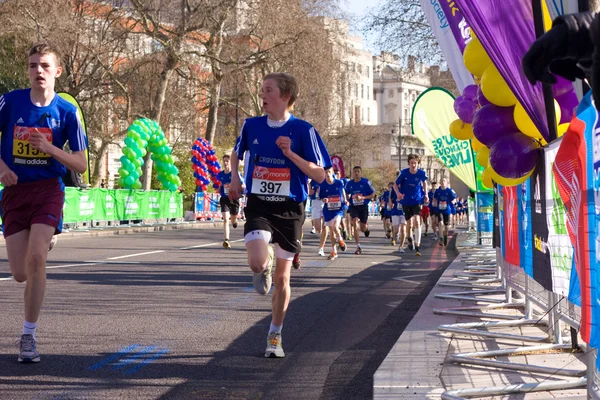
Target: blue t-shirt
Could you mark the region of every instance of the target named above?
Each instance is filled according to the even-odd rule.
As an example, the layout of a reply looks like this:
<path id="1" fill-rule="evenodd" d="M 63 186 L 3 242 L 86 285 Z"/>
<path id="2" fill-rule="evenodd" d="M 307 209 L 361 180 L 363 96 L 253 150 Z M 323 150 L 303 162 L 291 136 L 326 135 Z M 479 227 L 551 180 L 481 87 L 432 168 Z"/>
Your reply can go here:
<path id="1" fill-rule="evenodd" d="M 429 190 L 428 193 L 428 201 L 429 199 L 428 205 L 431 209 L 432 208 L 432 204 L 434 192 L 433 190 Z"/>
<path id="2" fill-rule="evenodd" d="M 374 193 L 375 191 L 370 181 L 366 178 L 362 178 L 357 182 L 351 180 L 347 183 L 345 187 L 346 193 L 350 198 L 350 205 L 355 206 L 368 205 L 370 201 L 369 199 L 358 200 L 356 197 L 357 195 L 368 196 Z"/>
<path id="3" fill-rule="evenodd" d="M 329 184 L 326 180 L 321 184 L 320 190 L 321 198 L 327 198 L 328 202 L 324 204 L 323 212 L 324 220 L 329 221 L 337 215 L 343 215 L 344 211 L 345 197 L 344 187 L 342 181 L 336 178 L 333 183 Z"/>
<path id="4" fill-rule="evenodd" d="M 331 160 L 328 152 L 322 140 L 316 130 L 307 122 L 297 118 L 292 115 L 288 121 L 280 127 L 270 127 L 267 122 L 267 115 L 259 117 L 247 118 L 242 128 L 239 142 L 234 149 L 239 159 L 243 161 L 245 152 L 250 151 L 245 161 L 248 166 L 246 177 L 246 193 L 261 196 L 267 201 L 277 201 L 288 198 L 296 202 L 301 202 L 307 200 L 307 176 L 290 160 L 286 157 L 276 144 L 277 137 L 284 136 L 291 138 L 291 150 L 303 159 L 325 168 L 331 167 Z"/>
<path id="5" fill-rule="evenodd" d="M 400 199 L 399 201 L 395 191 L 396 190 L 391 190 L 390 193 L 390 198 L 392 206 L 391 216 L 400 216 L 404 215 L 404 213 L 402 205 Z"/>
<path id="6" fill-rule="evenodd" d="M 321 199 L 320 192 L 320 184 L 317 182 L 313 180 L 312 179 L 309 185 L 310 187 L 313 191 L 313 194 L 309 196 L 311 200 L 319 200 Z"/>
<path id="7" fill-rule="evenodd" d="M 0 156 L 9 168 L 17 175 L 19 183 L 36 181 L 53 178 L 62 178 L 66 173 L 66 167 L 57 160 L 32 148 L 28 141 L 30 133 L 37 129 L 55 146 L 62 149 L 68 140 L 71 151 L 76 152 L 87 149 L 87 139 L 76 107 L 56 94 L 48 106 L 40 107 L 34 105 L 30 98 L 31 89 L 22 89 L 9 92 L 0 97 L 0 129 L 2 133 L 0 141 Z"/>
<path id="8" fill-rule="evenodd" d="M 450 214 L 452 210 L 453 206 L 452 205 L 452 201 L 456 198 L 456 194 L 453 189 L 449 188 L 443 189 L 439 188 L 434 192 L 434 197 L 438 203 L 437 209 L 442 213 L 446 214 Z"/>
<path id="9" fill-rule="evenodd" d="M 230 173 L 225 173 L 222 169 L 218 174 L 218 178 L 221 183 L 221 184 L 219 188 L 219 192 L 221 196 L 228 196 L 229 192 L 229 187 L 231 183 L 232 177 L 232 171 L 228 172 Z M 240 177 L 240 181 L 242 181 L 242 177 L 238 170 L 238 176 Z"/>
<path id="10" fill-rule="evenodd" d="M 392 205 L 390 198 L 390 192 L 389 190 L 385 190 L 382 195 L 380 200 L 380 204 L 384 209 L 384 216 L 388 216 L 391 215 Z"/>
<path id="11" fill-rule="evenodd" d="M 413 175 L 408 168 L 402 170 L 396 181 L 398 187 L 400 192 L 404 197 L 401 201 L 403 205 L 410 206 L 423 204 L 425 195 L 423 188 L 422 182 L 426 182 L 428 178 L 425 170 L 419 169 Z"/>

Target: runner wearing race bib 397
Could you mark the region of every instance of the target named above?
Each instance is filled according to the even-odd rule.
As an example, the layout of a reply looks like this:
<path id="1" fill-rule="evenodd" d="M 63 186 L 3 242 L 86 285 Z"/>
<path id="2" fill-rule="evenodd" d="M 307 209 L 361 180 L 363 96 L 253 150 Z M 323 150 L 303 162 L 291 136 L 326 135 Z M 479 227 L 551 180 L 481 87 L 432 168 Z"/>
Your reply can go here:
<path id="1" fill-rule="evenodd" d="M 359 165 L 353 168 L 353 179 L 346 184 L 346 193 L 350 201 L 350 206 L 349 210 L 352 220 L 353 233 L 357 247 L 355 254 L 362 254 L 359 237 L 359 230 L 365 234 L 365 237 L 369 237 L 370 232 L 368 226 L 368 205 L 375 195 L 375 191 L 371 183 L 368 179 L 361 177 L 362 169 Z"/>
<path id="2" fill-rule="evenodd" d="M 232 171 L 230 167 L 230 155 L 227 154 L 223 156 L 223 170 L 218 173 L 218 178 L 221 183 L 219 188 L 220 198 L 220 204 L 224 227 L 224 238 L 223 247 L 230 250 L 231 246 L 229 239 L 229 235 L 230 233 L 229 224 L 230 220 L 234 229 L 238 227 L 237 218 L 240 206 L 238 199 L 232 201 L 229 197 L 229 190 L 232 178 Z M 239 176 L 240 181 L 241 179 L 241 174 L 237 171 L 236 171 Z"/>
<path id="3" fill-rule="evenodd" d="M 254 273 L 253 284 L 256 291 L 264 295 L 270 291 L 273 281 L 272 274 L 273 258 L 276 258 L 275 283 L 272 301 L 272 320 L 267 337 L 266 357 L 284 357 L 281 332 L 291 295 L 290 276 L 294 255 L 300 252 L 308 178 L 321 183 L 325 178 L 324 168 L 331 167 L 331 160 L 322 140 L 312 125 L 291 115 L 290 111 L 298 95 L 298 84 L 293 76 L 283 73 L 273 73 L 264 77 L 260 95 L 266 115 L 247 119 L 242 127 L 240 139 L 231 155 L 231 166 L 234 171 L 238 169 L 239 161 L 245 158 L 247 205 L 245 209 L 246 220 L 244 231 L 249 267 Z M 233 174 L 229 194 L 230 199 L 238 199 L 242 193 L 242 184 L 237 174 Z M 272 240 L 275 246 L 274 254 L 269 244 Z"/>

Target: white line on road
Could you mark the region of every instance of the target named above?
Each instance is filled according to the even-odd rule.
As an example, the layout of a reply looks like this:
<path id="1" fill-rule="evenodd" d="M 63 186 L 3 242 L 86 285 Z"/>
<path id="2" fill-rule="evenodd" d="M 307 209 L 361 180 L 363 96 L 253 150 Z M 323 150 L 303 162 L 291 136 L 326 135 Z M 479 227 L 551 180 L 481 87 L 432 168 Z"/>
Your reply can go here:
<path id="1" fill-rule="evenodd" d="M 83 266 L 89 266 L 96 265 L 99 263 L 97 262 L 83 262 L 85 263 L 74 264 L 70 264 L 54 266 L 47 266 L 46 269 L 56 269 L 72 267 Z"/>
<path id="2" fill-rule="evenodd" d="M 186 250 L 198 248 L 208 247 L 222 244 L 222 242 L 215 242 L 211 243 L 193 246 L 181 248 L 178 249 L 182 250 Z M 244 241 L 244 239 L 240 239 L 236 240 L 230 241 L 230 243 L 234 243 Z"/>
<path id="3" fill-rule="evenodd" d="M 139 253 L 127 255 L 122 256 L 114 257 L 107 258 L 107 260 L 115 260 L 120 259 L 133 257 L 145 255 L 160 253 L 165 252 L 165 250 L 156 250 L 158 251 L 153 251 L 149 252 Z"/>

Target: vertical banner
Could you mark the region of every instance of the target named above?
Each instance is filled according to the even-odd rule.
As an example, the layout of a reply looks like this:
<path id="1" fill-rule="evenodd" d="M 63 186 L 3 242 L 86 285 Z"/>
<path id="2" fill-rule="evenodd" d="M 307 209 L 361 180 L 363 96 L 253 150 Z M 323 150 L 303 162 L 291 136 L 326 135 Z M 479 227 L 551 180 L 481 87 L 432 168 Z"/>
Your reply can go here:
<path id="1" fill-rule="evenodd" d="M 437 40 L 451 73 L 461 94 L 465 87 L 474 83 L 472 76 L 467 70 L 463 62 L 462 51 L 465 47 L 460 48 L 452 33 L 447 16 L 441 9 L 444 0 L 420 0 L 421 7 Z"/>
<path id="2" fill-rule="evenodd" d="M 344 165 L 343 161 L 341 157 L 337 155 L 332 155 L 331 158 L 332 163 L 334 171 L 337 168 L 340 172 L 340 176 L 337 178 L 342 178 L 346 177 L 345 172 Z"/>
<path id="3" fill-rule="evenodd" d="M 460 11 L 457 7 L 455 2 L 444 1 L 442 0 L 438 3 L 440 4 L 449 26 L 461 53 L 463 53 L 466 46 L 471 40 L 471 30 L 465 19 Z"/>
<path id="4" fill-rule="evenodd" d="M 493 247 L 496 248 L 501 249 L 500 221 L 499 202 L 500 197 L 499 192 L 500 191 L 498 185 L 494 183 L 494 222 L 493 243 Z"/>
<path id="5" fill-rule="evenodd" d="M 531 223 L 532 219 L 531 210 L 531 180 L 529 179 L 518 187 L 519 217 L 519 226 L 520 234 L 519 239 L 521 247 L 520 248 L 520 265 L 524 270 L 527 275 L 533 277 L 533 241 Z"/>
<path id="6" fill-rule="evenodd" d="M 564 204 L 561 198 L 554 178 L 553 167 L 560 144 L 560 140 L 552 143 L 545 149 L 545 171 L 546 175 L 545 179 L 546 183 L 546 211 L 548 230 L 548 246 L 551 257 L 553 292 L 566 296 L 569 292 L 571 271 L 573 259 L 573 249 L 567 229 L 566 218 L 566 212 Z"/>
<path id="7" fill-rule="evenodd" d="M 502 257 L 506 260 L 505 232 L 504 202 L 503 195 L 503 187 L 498 184 L 497 187 L 497 195 L 498 213 L 498 217 L 499 247 L 501 251 Z"/>
<path id="8" fill-rule="evenodd" d="M 466 140 L 458 140 L 449 133 L 449 125 L 458 118 L 454 110 L 454 97 L 445 89 L 435 87 L 425 90 L 417 99 L 413 107 L 411 124 L 412 132 L 436 157 L 442 163 L 472 191 L 477 191 L 473 154 L 470 141 Z"/>
<path id="9" fill-rule="evenodd" d="M 539 158 L 534 172 L 530 178 L 532 194 L 531 199 L 532 231 L 534 244 L 533 251 L 533 278 L 547 290 L 552 290 L 552 277 L 550 252 L 548 246 L 548 235 L 549 235 L 546 212 L 547 211 L 546 196 L 546 178 L 545 163 L 543 155 Z"/>
<path id="10" fill-rule="evenodd" d="M 519 265 L 520 261 L 519 229 L 518 198 L 518 187 L 514 186 L 510 187 L 503 187 L 504 220 L 505 238 L 505 260 L 509 263 L 515 265 Z"/>
<path id="11" fill-rule="evenodd" d="M 492 233 L 494 229 L 494 197 L 493 193 L 478 192 L 476 193 L 477 209 L 477 230 L 482 233 Z"/>

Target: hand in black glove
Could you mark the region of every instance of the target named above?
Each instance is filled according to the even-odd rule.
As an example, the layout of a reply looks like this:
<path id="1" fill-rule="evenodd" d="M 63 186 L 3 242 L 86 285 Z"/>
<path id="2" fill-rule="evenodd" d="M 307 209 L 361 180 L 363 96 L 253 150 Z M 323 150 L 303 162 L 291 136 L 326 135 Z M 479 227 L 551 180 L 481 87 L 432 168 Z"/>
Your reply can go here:
<path id="1" fill-rule="evenodd" d="M 565 78 L 571 81 L 575 81 L 577 79 L 584 79 L 585 75 L 584 71 L 578 66 L 578 61 L 570 58 L 566 58 L 562 59 L 558 59 L 551 62 L 549 66 L 549 70 L 554 74 Z"/>
<path id="2" fill-rule="evenodd" d="M 551 84 L 556 83 L 555 77 L 550 73 L 549 66 L 555 60 L 564 58 L 567 54 L 568 50 L 568 37 L 567 26 L 561 24 L 555 26 L 534 42 L 522 60 L 522 64 L 523 70 L 529 82 L 533 85 L 538 81 Z"/>

